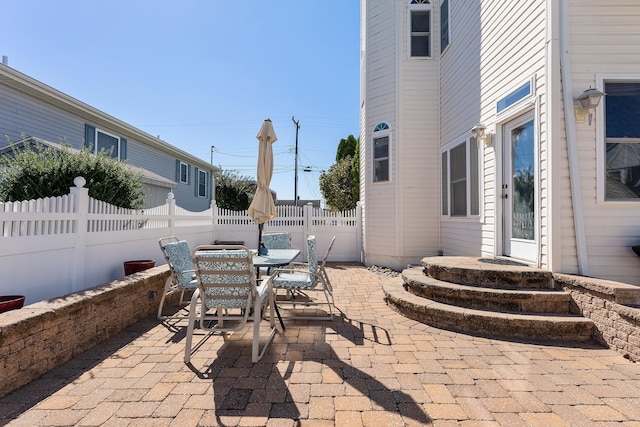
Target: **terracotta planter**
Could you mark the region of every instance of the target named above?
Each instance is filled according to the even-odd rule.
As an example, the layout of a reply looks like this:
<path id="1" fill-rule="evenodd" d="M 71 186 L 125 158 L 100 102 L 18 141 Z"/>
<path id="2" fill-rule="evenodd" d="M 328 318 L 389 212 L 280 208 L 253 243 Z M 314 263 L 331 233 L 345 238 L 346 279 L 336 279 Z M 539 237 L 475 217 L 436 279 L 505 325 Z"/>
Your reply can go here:
<path id="1" fill-rule="evenodd" d="M 124 267 L 125 275 L 133 274 L 151 268 L 155 266 L 155 260 L 132 260 L 130 261 L 124 261 Z"/>
<path id="2" fill-rule="evenodd" d="M 25 297 L 18 295 L 12 295 L 10 296 L 0 296 L 0 313 L 11 310 L 16 309 L 22 308 L 24 304 Z"/>

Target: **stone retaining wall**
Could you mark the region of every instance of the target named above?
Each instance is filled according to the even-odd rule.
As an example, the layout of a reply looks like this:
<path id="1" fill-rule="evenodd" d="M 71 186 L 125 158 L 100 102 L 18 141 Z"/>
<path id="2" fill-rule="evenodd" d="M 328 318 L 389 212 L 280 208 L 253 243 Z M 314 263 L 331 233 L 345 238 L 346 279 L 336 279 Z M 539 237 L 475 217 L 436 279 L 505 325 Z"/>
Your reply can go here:
<path id="1" fill-rule="evenodd" d="M 594 338 L 610 348 L 619 352 L 627 358 L 636 362 L 640 362 L 640 287 L 622 283 L 585 277 L 562 274 L 553 274 L 555 283 L 571 294 L 576 312 L 590 319 L 595 323 L 597 330 Z"/>
<path id="2" fill-rule="evenodd" d="M 167 265 L 162 265 L 112 282 L 58 298 L 43 301 L 0 314 L 0 397 L 26 384 L 149 315 L 156 313 L 169 271 Z"/>

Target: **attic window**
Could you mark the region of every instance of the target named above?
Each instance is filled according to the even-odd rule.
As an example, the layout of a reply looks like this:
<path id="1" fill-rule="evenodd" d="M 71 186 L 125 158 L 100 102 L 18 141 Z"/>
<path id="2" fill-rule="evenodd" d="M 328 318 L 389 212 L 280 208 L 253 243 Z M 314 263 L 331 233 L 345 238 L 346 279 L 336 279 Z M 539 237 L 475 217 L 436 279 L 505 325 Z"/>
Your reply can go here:
<path id="1" fill-rule="evenodd" d="M 430 0 L 412 0 L 411 3 L 412 4 L 430 4 Z"/>
<path id="2" fill-rule="evenodd" d="M 388 130 L 389 128 L 388 124 L 387 124 L 383 122 L 381 123 L 380 123 L 374 128 L 374 132 L 378 132 L 384 130 Z"/>

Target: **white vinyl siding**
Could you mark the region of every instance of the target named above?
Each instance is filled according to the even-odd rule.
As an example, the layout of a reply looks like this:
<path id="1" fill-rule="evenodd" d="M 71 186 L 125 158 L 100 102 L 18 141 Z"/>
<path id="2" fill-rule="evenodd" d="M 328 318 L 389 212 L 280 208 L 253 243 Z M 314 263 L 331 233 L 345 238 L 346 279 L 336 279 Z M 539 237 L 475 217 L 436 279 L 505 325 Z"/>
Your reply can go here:
<path id="1" fill-rule="evenodd" d="M 640 284 L 640 270 L 637 257 L 629 248 L 640 243 L 640 205 L 635 201 L 605 201 L 604 194 L 606 156 L 605 149 L 605 102 L 601 102 L 590 127 L 587 120 L 575 122 L 582 196 L 584 226 L 587 248 L 589 275 L 629 283 Z M 583 1 L 571 0 L 569 6 L 571 21 L 569 32 L 574 98 L 591 86 L 603 92 L 605 81 L 640 80 L 640 44 L 633 41 L 640 40 L 640 3 L 620 0 L 606 2 L 587 0 Z M 571 210 L 566 210 L 563 217 L 563 223 L 570 223 Z M 568 196 L 570 188 L 567 183 L 566 187 Z"/>
<path id="2" fill-rule="evenodd" d="M 365 251 L 367 255 L 366 262 L 381 265 L 386 261 L 392 260 L 395 255 L 397 230 L 396 225 L 396 213 L 399 207 L 397 203 L 398 198 L 393 184 L 397 168 L 391 166 L 389 182 L 372 183 L 373 169 L 373 150 L 371 146 L 374 137 L 373 130 L 378 123 L 387 123 L 391 130 L 395 130 L 396 118 L 396 50 L 398 38 L 395 33 L 399 10 L 405 11 L 402 7 L 387 0 L 374 0 L 368 2 L 364 11 L 368 25 L 363 30 L 363 43 L 368 54 L 362 58 L 366 63 L 361 67 L 367 72 L 362 77 L 363 81 L 362 85 L 366 90 L 362 104 L 361 118 L 362 122 L 361 145 L 361 163 L 362 169 L 361 192 L 364 203 L 363 218 L 366 223 L 364 238 Z M 395 159 L 395 132 L 391 137 L 391 147 L 390 158 Z"/>
<path id="3" fill-rule="evenodd" d="M 497 181 L 502 174 L 496 172 L 496 160 L 501 158 L 496 135 L 501 125 L 497 121 L 496 102 L 519 87 L 532 76 L 536 76 L 534 91 L 540 95 L 544 94 L 545 71 L 546 1 L 540 0 L 525 2 L 491 2 L 487 1 L 472 3 L 449 0 L 449 34 L 455 34 L 455 43 L 450 44 L 440 60 L 440 135 L 442 144 L 458 140 L 468 132 L 477 123 L 484 123 L 492 137 L 490 146 L 479 151 L 480 175 L 479 216 L 468 218 L 451 217 L 444 218 L 441 224 L 442 248 L 445 255 L 492 256 L 498 252 L 499 226 L 496 207 Z M 544 104 L 540 105 L 540 113 L 544 114 Z M 519 31 L 505 31 L 506 26 Z M 546 145 L 546 141 L 541 141 L 541 146 Z M 542 168 L 546 159 L 541 159 Z"/>
<path id="4" fill-rule="evenodd" d="M 440 214 L 440 167 L 438 126 L 439 128 L 439 93 L 438 80 L 439 54 L 427 60 L 416 60 L 406 56 L 409 41 L 405 36 L 399 39 L 398 96 L 398 124 L 394 131 L 393 145 L 396 158 L 391 162 L 395 167 L 394 174 L 397 178 L 395 184 L 403 209 L 398 212 L 401 241 L 400 253 L 406 262 L 400 267 L 406 267 L 407 262 L 415 263 L 425 256 L 436 256 L 440 248 L 438 225 Z M 439 33 L 439 7 L 434 7 L 431 11 L 431 36 L 431 50 L 438 52 L 435 42 Z M 399 13 L 402 19 L 400 33 L 408 32 L 409 18 L 408 10 L 404 9 Z"/>

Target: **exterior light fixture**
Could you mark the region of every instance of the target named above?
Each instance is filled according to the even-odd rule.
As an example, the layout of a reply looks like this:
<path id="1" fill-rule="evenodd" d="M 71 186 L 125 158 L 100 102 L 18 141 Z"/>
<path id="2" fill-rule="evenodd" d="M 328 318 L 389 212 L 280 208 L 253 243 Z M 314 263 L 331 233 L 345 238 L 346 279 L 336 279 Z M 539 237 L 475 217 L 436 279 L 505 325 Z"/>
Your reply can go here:
<path id="1" fill-rule="evenodd" d="M 606 94 L 598 90 L 590 87 L 575 99 L 580 103 L 581 109 L 585 111 L 588 115 L 588 123 L 591 127 L 593 113 L 599 104 L 601 99 L 604 95 Z"/>
<path id="2" fill-rule="evenodd" d="M 484 124 L 478 123 L 470 129 L 470 131 L 475 139 L 479 141 L 483 141 L 486 146 L 491 145 L 491 134 L 486 132 L 486 127 Z"/>

